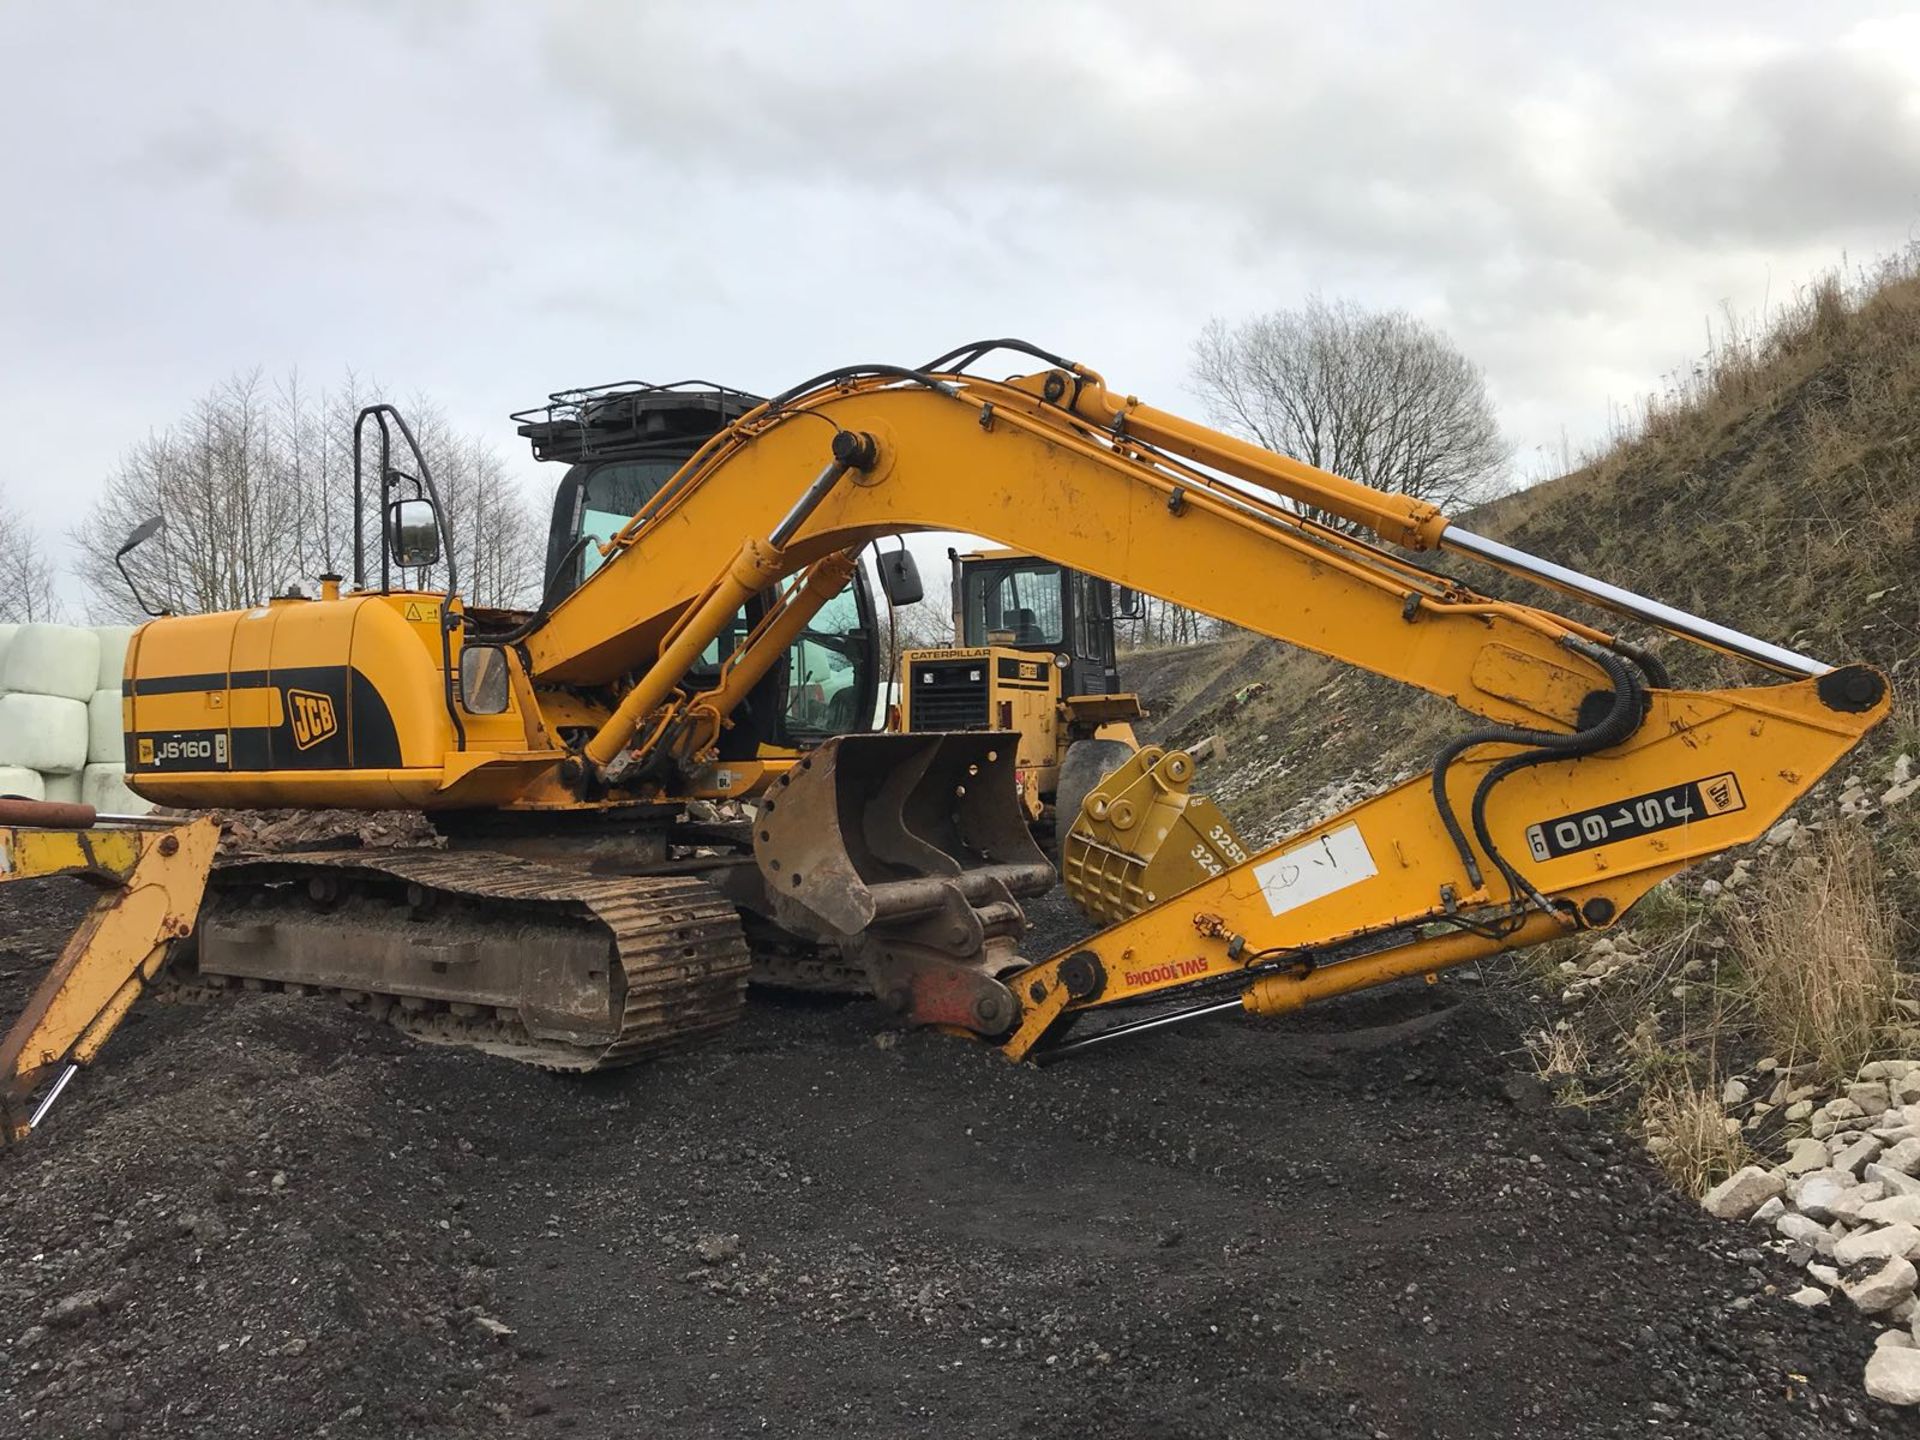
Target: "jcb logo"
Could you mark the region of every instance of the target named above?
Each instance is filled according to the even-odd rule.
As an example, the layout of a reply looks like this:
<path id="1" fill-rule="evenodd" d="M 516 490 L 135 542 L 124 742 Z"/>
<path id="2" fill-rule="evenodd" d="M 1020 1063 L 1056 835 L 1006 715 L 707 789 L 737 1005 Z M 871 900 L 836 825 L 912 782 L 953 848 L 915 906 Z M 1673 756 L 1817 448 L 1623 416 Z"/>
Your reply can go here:
<path id="1" fill-rule="evenodd" d="M 332 696 L 290 688 L 285 694 L 296 748 L 305 750 L 326 740 L 337 733 L 338 723 L 334 701 Z"/>

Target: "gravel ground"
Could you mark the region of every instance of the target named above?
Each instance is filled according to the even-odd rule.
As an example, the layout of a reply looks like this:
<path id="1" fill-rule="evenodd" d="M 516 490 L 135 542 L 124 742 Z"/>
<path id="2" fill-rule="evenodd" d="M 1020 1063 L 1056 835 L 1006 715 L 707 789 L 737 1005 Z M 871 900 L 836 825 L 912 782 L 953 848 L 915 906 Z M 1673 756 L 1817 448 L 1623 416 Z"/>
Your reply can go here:
<path id="1" fill-rule="evenodd" d="M 1630 1144 L 1560 1111 L 1522 1074 L 1516 1024 L 1498 990 L 1457 982 L 1380 991 L 1281 1023 L 1200 1021 L 1033 1070 L 948 1037 L 890 1031 L 876 1006 L 760 997 L 736 1032 L 708 1050 L 582 1083 L 411 1042 L 325 1000 L 259 994 L 194 1005 L 145 1004 L 28 1146 L 0 1155 L 0 1434 L 269 1436 L 1002 1435 L 1405 1437 L 1908 1434 L 1905 1419 L 1859 1390 L 1871 1330 L 1844 1313 L 1800 1311 L 1781 1298 L 1799 1282 L 1781 1261 L 1668 1191 Z M 39 881 L 0 889 L 0 1006 L 12 1014 L 85 902 L 72 885 Z M 1074 925 L 1057 898 L 1038 906 L 1038 954 Z"/>

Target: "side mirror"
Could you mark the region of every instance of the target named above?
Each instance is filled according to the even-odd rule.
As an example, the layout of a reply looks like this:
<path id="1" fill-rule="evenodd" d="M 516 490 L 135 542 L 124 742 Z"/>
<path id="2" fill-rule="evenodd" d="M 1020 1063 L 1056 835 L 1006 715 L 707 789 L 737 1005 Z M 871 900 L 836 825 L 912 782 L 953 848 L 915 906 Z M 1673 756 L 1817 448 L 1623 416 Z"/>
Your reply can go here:
<path id="1" fill-rule="evenodd" d="M 902 607 L 920 602 L 924 597 L 924 589 L 914 556 L 902 545 L 896 551 L 877 555 L 878 572 L 883 592 L 894 607 Z"/>
<path id="2" fill-rule="evenodd" d="M 509 662 L 503 646 L 468 643 L 462 650 L 460 662 L 460 690 L 462 707 L 472 715 L 495 715 L 505 713 L 509 707 L 511 694 Z"/>
<path id="3" fill-rule="evenodd" d="M 1142 619 L 1145 613 L 1145 607 L 1142 598 L 1138 592 L 1129 587 L 1122 586 L 1117 588 L 1117 596 L 1114 614 L 1115 618 L 1133 620 Z"/>
<path id="4" fill-rule="evenodd" d="M 395 502 L 388 507 L 387 545 L 393 564 L 405 568 L 424 568 L 436 564 L 440 558 L 440 537 L 437 509 L 429 499 L 410 499 Z"/>
<path id="5" fill-rule="evenodd" d="M 136 603 L 145 614 L 156 617 L 170 613 L 164 606 L 156 607 L 149 602 L 139 589 L 125 563 L 124 557 L 165 529 L 164 516 L 155 514 L 135 527 L 114 555 L 114 562 Z"/>

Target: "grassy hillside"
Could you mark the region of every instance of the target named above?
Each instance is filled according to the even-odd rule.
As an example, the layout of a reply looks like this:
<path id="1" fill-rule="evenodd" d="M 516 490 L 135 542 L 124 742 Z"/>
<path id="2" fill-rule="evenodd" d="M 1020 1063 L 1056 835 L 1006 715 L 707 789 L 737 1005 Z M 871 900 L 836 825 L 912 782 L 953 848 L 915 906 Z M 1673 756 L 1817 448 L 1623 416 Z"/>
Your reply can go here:
<path id="1" fill-rule="evenodd" d="M 1730 339 L 1648 410 L 1634 435 L 1574 472 L 1496 502 L 1461 520 L 1464 527 L 1823 658 L 1870 660 L 1892 673 L 1902 701 L 1892 740 L 1903 747 L 1914 740 L 1920 645 L 1920 253 L 1911 253 L 1850 287 L 1833 278 L 1812 288 L 1764 334 Z M 1465 727 L 1466 716 L 1422 694 L 1244 635 L 1208 646 L 1129 657 L 1128 674 L 1153 710 L 1158 738 L 1183 745 L 1216 731 L 1227 740 L 1231 758 L 1204 776 L 1231 814 L 1256 837 L 1276 834 L 1274 821 L 1357 770 L 1378 778 L 1422 769 L 1444 737 Z M 1622 632 L 1657 651 L 1684 684 L 1732 681 L 1743 673 L 1735 663 L 1629 625 Z M 1449 557 L 1439 565 L 1476 588 L 1580 614 L 1564 599 Z M 1590 614 L 1594 622 L 1621 629 L 1619 618 Z"/>

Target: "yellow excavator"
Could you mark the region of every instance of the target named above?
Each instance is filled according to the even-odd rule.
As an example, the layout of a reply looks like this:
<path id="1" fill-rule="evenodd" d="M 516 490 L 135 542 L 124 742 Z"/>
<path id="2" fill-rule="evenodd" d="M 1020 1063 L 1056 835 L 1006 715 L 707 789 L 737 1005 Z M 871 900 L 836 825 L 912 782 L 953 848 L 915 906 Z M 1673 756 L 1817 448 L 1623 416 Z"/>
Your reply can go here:
<path id="1" fill-rule="evenodd" d="M 78 946 L 48 983 L 110 1011 L 168 947 L 202 979 L 335 990 L 421 1035 L 560 1069 L 593 1070 L 713 1036 L 737 1018 L 753 949 L 841 967 L 908 1022 L 971 1032 L 1015 1059 L 1055 1055 L 1218 1010 L 1262 1014 L 1614 922 L 1651 887 L 1701 859 L 1757 837 L 1889 711 L 1886 679 L 1865 665 L 1831 666 L 1462 530 L 1430 504 L 1368 488 L 1142 403 L 1082 365 L 1017 341 L 969 344 L 919 368 L 860 365 L 823 374 L 720 422 L 681 462 L 631 479 L 635 503 L 573 524 L 579 583 L 554 585 L 530 614 L 481 609 L 462 601 L 433 482 L 399 416 L 378 406 L 361 419 L 380 439 L 368 486 L 357 483 L 353 583 L 232 613 L 154 619 L 130 645 L 123 689 L 130 785 L 163 806 L 419 808 L 438 828 L 445 848 L 230 856 L 182 882 L 179 903 L 122 927 L 137 939 Z M 754 699 L 808 636 L 834 649 L 829 617 L 873 541 L 921 530 L 963 531 L 1448 697 L 1478 722 L 1438 752 L 1432 770 L 1152 903 L 1059 955 L 1024 956 L 1022 902 L 1055 881 L 1019 810 L 1008 732 L 862 734 L 862 697 L 810 696 L 806 734 Z M 1388 547 L 1477 561 L 1758 666 L 1774 683 L 1713 691 L 1676 688 L 1654 655 L 1595 625 L 1469 589 Z M 16 1113 L 88 1055 L 41 1026 L 0 1075 Z M 994 350 L 1018 351 L 1039 367 L 998 382 L 971 373 Z M 698 388 L 639 388 L 635 413 L 699 404 Z M 45 828 L 83 850 L 100 835 L 58 819 Z M 166 839 L 140 832 L 101 880 Z M 555 431 L 592 420 L 560 403 L 539 419 Z M 5 854 L 36 844 L 13 812 Z M 841 658 L 858 657 L 857 618 L 838 632 Z M 701 805 L 740 799 L 739 821 Z M 376 545 L 357 538 L 371 509 Z"/>

